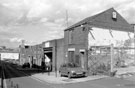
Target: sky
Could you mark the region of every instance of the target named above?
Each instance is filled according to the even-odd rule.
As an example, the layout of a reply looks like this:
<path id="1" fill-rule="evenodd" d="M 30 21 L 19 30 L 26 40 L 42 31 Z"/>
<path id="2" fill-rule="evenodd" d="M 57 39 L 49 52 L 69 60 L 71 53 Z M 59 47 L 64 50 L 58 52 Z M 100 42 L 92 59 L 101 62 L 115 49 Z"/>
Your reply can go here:
<path id="1" fill-rule="evenodd" d="M 130 23 L 135 23 L 135 0 L 86 0 L 0 0 L 0 46 L 14 47 L 18 47 L 21 43 L 22 40 L 25 40 L 25 43 L 31 45 L 39 44 L 45 41 L 54 39 L 63 38 L 64 36 L 64 31 L 63 31 L 67 26 L 66 21 L 67 13 L 68 15 L 68 26 L 72 25 L 77 22 L 85 18 L 113 7 L 116 10 Z"/>

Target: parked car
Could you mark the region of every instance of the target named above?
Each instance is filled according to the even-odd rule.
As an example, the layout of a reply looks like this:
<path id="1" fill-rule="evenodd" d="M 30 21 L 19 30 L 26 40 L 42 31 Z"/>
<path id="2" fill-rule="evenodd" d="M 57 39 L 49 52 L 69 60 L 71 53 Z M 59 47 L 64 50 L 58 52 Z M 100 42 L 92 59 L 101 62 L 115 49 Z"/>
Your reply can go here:
<path id="1" fill-rule="evenodd" d="M 32 68 L 36 68 L 39 69 L 41 67 L 39 65 L 35 64 L 34 65 L 33 63 Z"/>
<path id="2" fill-rule="evenodd" d="M 30 68 L 30 64 L 28 63 L 24 63 L 22 66 L 22 68 Z"/>
<path id="3" fill-rule="evenodd" d="M 87 76 L 87 71 L 82 68 L 78 65 L 74 63 L 66 63 L 62 65 L 61 64 L 59 71 L 60 76 L 68 76 L 68 78 L 74 77 Z"/>

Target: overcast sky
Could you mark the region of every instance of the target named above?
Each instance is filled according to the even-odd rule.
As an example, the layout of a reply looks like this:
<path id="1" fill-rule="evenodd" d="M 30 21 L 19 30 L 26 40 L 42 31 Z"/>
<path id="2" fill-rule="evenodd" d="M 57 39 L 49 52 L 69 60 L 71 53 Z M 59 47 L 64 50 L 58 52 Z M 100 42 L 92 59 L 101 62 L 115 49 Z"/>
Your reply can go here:
<path id="1" fill-rule="evenodd" d="M 95 14 L 103 11 L 112 7 L 116 10 L 130 23 L 135 23 L 135 0 L 0 0 L 0 46 L 4 45 L 8 47 L 18 47 L 18 46 L 23 38 L 25 40 L 27 44 L 37 44 L 47 40 L 59 38 L 62 38 L 64 34 L 63 35 L 63 31 L 66 27 L 66 10 L 68 11 L 68 15 L 69 25 L 71 25 L 87 17 L 91 16 Z"/>

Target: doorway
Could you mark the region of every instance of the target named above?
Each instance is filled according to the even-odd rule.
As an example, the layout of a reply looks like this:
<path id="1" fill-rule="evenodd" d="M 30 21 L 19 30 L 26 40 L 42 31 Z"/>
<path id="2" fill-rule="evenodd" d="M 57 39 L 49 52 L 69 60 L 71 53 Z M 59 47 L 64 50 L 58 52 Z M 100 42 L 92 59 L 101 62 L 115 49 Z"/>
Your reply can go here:
<path id="1" fill-rule="evenodd" d="M 85 52 L 80 52 L 81 65 L 82 69 L 83 68 L 85 67 L 84 58 L 85 54 L 84 56 Z"/>
<path id="2" fill-rule="evenodd" d="M 52 71 L 52 68 L 53 56 L 52 48 L 45 48 L 44 51 L 44 60 L 45 70 L 48 71 Z"/>

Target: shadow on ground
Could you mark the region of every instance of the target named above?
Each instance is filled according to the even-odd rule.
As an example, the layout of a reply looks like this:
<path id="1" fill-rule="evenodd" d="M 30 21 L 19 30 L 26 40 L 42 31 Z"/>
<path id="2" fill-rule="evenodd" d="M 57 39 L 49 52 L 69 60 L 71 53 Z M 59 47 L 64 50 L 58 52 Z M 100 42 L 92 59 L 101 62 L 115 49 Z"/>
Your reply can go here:
<path id="1" fill-rule="evenodd" d="M 40 68 L 41 69 L 33 68 L 23 68 L 19 65 L 11 63 L 1 61 L 3 62 L 1 63 L 0 64 L 0 78 L 2 78 L 2 73 L 5 75 L 3 75 L 5 79 L 8 79 L 20 77 L 25 77 L 30 76 L 34 74 L 41 73 L 46 73 L 46 71 Z"/>

